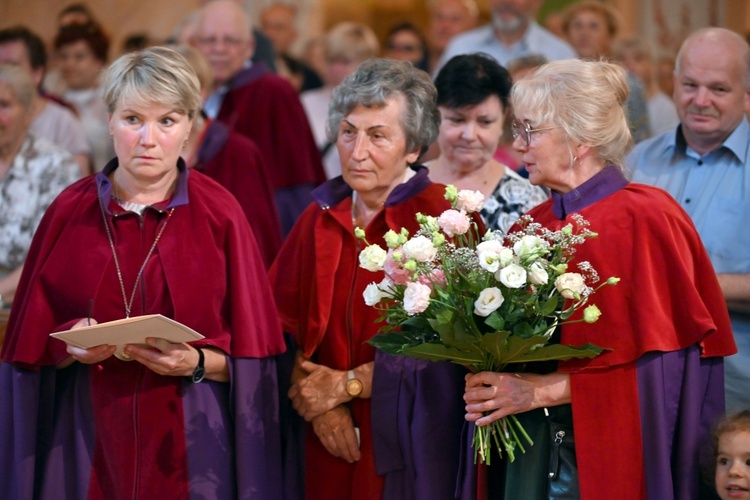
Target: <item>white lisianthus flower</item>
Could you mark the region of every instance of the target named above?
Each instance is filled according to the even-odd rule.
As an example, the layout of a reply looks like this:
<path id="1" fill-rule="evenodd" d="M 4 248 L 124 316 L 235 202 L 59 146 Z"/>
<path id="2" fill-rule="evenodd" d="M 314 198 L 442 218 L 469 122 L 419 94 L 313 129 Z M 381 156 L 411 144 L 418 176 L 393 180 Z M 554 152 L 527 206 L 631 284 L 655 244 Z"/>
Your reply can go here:
<path id="1" fill-rule="evenodd" d="M 489 315 L 500 307 L 504 301 L 501 291 L 496 287 L 483 289 L 474 305 L 474 313 L 480 316 L 485 317 L 489 316 Z"/>
<path id="2" fill-rule="evenodd" d="M 484 197 L 480 191 L 460 190 L 457 195 L 456 208 L 464 211 L 468 213 L 472 213 L 480 211 L 482 209 L 484 202 Z"/>
<path id="3" fill-rule="evenodd" d="M 374 282 L 368 284 L 363 293 L 364 300 L 367 306 L 375 306 L 382 300 L 383 296 L 378 284 Z"/>
<path id="4" fill-rule="evenodd" d="M 501 269 L 495 273 L 495 278 L 508 288 L 521 288 L 526 284 L 527 276 L 526 270 L 518 264 L 513 263 Z"/>
<path id="5" fill-rule="evenodd" d="M 412 238 L 403 245 L 403 251 L 407 258 L 413 259 L 420 263 L 430 262 L 434 260 L 437 254 L 437 250 L 430 238 L 422 235 Z"/>
<path id="6" fill-rule="evenodd" d="M 596 305 L 590 305 L 584 309 L 583 318 L 586 323 L 593 323 L 598 320 L 602 313 Z"/>
<path id="7" fill-rule="evenodd" d="M 519 258 L 523 259 L 534 255 L 541 256 L 547 248 L 542 239 L 535 235 L 524 235 L 519 241 L 514 244 L 513 251 Z"/>
<path id="8" fill-rule="evenodd" d="M 483 251 L 491 251 L 497 254 L 504 248 L 501 242 L 497 240 L 485 240 L 476 245 L 476 250 L 477 254 Z"/>
<path id="9" fill-rule="evenodd" d="M 377 285 L 383 298 L 393 298 L 394 288 L 394 284 L 392 280 L 387 276 Z"/>
<path id="10" fill-rule="evenodd" d="M 498 271 L 500 267 L 500 256 L 495 252 L 491 250 L 478 251 L 479 266 L 491 273 L 494 273 Z"/>
<path id="11" fill-rule="evenodd" d="M 564 273 L 555 280 L 555 284 L 556 288 L 565 299 L 579 299 L 581 294 L 585 289 L 584 277 L 578 273 Z"/>
<path id="12" fill-rule="evenodd" d="M 529 283 L 536 285 L 543 285 L 548 283 L 549 277 L 547 272 L 543 265 L 540 261 L 536 261 L 530 266 L 529 271 Z"/>
<path id="13" fill-rule="evenodd" d="M 513 251 L 509 248 L 503 247 L 499 253 L 500 262 L 500 266 L 503 268 L 513 263 L 517 263 L 517 259 Z"/>
<path id="14" fill-rule="evenodd" d="M 377 245 L 370 245 L 360 252 L 359 258 L 360 266 L 361 267 L 372 272 L 383 270 L 387 255 L 386 251 Z"/>
<path id="15" fill-rule="evenodd" d="M 418 314 L 425 311 L 429 305 L 429 299 L 431 292 L 431 288 L 428 286 L 418 282 L 409 282 L 404 294 L 403 306 L 408 315 Z"/>
<path id="16" fill-rule="evenodd" d="M 471 221 L 465 212 L 450 209 L 443 212 L 438 219 L 437 222 L 439 226 L 447 236 L 452 237 L 456 235 L 460 235 L 466 233 L 469 229 L 471 225 Z"/>

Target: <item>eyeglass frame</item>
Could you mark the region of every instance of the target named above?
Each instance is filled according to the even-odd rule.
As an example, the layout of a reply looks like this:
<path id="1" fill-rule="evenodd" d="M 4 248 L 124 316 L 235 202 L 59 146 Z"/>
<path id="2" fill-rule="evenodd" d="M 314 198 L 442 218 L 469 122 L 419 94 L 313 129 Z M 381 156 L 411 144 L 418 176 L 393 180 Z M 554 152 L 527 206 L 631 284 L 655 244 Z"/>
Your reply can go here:
<path id="1" fill-rule="evenodd" d="M 526 148 L 530 148 L 531 138 L 531 133 L 559 128 L 558 126 L 554 126 L 541 128 L 532 128 L 529 122 L 525 121 L 520 122 L 517 120 L 513 120 L 511 124 L 511 131 L 514 141 L 521 136 L 521 129 L 520 124 L 523 123 L 523 130 L 525 133 L 524 137 Z"/>

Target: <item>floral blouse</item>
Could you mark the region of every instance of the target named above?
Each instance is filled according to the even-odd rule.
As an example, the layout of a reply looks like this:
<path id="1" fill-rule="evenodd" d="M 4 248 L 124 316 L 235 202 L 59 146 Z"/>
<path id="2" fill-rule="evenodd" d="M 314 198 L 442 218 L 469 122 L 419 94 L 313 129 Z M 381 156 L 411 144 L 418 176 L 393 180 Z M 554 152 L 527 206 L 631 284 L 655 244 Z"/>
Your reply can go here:
<path id="1" fill-rule="evenodd" d="M 506 167 L 506 172 L 491 195 L 486 200 L 480 214 L 487 228 L 507 232 L 523 213 L 547 200 L 549 196 L 544 188 L 533 185 L 514 171 Z"/>
<path id="2" fill-rule="evenodd" d="M 8 171 L 0 180 L 0 277 L 23 264 L 35 231 L 45 211 L 63 189 L 81 177 L 80 167 L 69 153 L 47 141 L 28 134 L 21 148 Z"/>

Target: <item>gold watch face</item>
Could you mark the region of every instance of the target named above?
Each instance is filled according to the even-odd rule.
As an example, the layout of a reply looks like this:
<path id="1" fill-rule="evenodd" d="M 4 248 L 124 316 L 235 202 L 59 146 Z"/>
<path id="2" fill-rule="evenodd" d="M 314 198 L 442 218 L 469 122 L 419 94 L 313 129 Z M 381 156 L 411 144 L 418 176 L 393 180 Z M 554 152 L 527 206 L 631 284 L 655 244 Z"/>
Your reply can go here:
<path id="1" fill-rule="evenodd" d="M 363 388 L 362 382 L 357 379 L 349 379 L 346 384 L 346 390 L 347 394 L 351 397 L 355 397 L 359 396 L 362 392 Z"/>

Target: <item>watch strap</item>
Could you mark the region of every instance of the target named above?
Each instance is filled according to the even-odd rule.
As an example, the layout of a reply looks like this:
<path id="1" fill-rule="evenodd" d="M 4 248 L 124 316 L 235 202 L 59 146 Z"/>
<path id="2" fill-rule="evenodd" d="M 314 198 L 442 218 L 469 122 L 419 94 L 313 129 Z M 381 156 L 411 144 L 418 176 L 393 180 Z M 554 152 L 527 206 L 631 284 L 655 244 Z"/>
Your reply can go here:
<path id="1" fill-rule="evenodd" d="M 191 381 L 194 383 L 198 383 L 202 381 L 205 376 L 205 368 L 204 364 L 205 360 L 205 356 L 203 350 L 199 347 L 194 347 L 198 353 L 199 356 L 198 363 L 191 376 Z"/>

